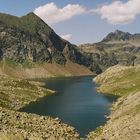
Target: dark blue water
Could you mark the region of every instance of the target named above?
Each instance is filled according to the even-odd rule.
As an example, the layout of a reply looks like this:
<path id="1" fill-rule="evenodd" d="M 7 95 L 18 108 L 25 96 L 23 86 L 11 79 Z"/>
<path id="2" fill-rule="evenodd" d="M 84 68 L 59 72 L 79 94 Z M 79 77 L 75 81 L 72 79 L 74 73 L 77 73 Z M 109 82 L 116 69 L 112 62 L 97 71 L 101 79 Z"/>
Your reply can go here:
<path id="1" fill-rule="evenodd" d="M 58 93 L 49 97 L 45 97 L 38 101 L 30 104 L 21 110 L 26 112 L 39 114 L 42 115 L 48 115 L 54 117 L 59 117 L 62 121 L 75 127 L 81 135 L 82 136 L 86 135 L 89 132 L 99 126 L 104 124 L 106 121 L 105 115 L 109 114 L 109 109 L 114 99 L 98 93 L 96 91 L 96 87 L 95 83 L 92 82 L 92 77 L 74 77 L 72 78 L 53 78 L 45 80 L 43 80 L 46 84 L 46 88 L 49 88 L 58 91 Z"/>

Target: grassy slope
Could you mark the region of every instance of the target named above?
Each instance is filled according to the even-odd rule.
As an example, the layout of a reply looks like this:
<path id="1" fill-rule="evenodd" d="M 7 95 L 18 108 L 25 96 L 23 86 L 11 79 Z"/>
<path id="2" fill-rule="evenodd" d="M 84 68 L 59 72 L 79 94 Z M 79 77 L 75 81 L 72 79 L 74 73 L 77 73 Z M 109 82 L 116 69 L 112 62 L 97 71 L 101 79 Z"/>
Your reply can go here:
<path id="1" fill-rule="evenodd" d="M 0 76 L 0 106 L 3 107 L 10 109 L 18 110 L 19 109 L 27 104 L 28 104 L 33 101 L 37 100 L 39 98 L 44 96 L 49 95 L 53 92 L 52 91 L 45 89 L 41 87 L 37 84 L 30 82 L 26 80 L 22 80 L 9 77 L 10 76 Z"/>
<path id="2" fill-rule="evenodd" d="M 104 73 L 100 75 L 95 79 L 97 83 L 101 84 L 102 85 L 97 88 L 98 92 L 100 92 L 113 95 L 120 96 L 127 95 L 131 93 L 136 93 L 134 92 L 140 91 L 140 66 L 132 67 L 119 66 L 115 66 L 111 68 L 110 68 L 104 72 Z"/>
<path id="3" fill-rule="evenodd" d="M 47 63 L 42 64 L 30 62 L 29 60 L 27 63 L 27 61 L 22 64 L 17 63 L 11 60 L 2 60 L 4 61 L 0 61 L 0 74 L 4 74 L 9 75 L 14 77 L 25 78 L 44 78 L 58 76 L 56 77 L 67 76 L 76 76 L 89 75 L 93 75 L 93 74 L 90 70 L 83 66 L 75 63 L 70 62 L 72 61 L 67 61 L 66 65 L 64 66 L 54 63 L 53 64 Z"/>
<path id="4" fill-rule="evenodd" d="M 36 27 L 38 26 L 38 22 L 39 23 L 45 26 L 44 31 L 49 34 L 51 31 L 50 27 L 39 18 L 34 13 L 30 13 L 27 15 L 22 17 L 18 17 L 6 14 L 0 13 L 0 22 L 8 26 L 10 26 L 8 25 L 18 28 L 16 29 L 22 30 L 28 32 L 32 34 L 36 33 Z"/>

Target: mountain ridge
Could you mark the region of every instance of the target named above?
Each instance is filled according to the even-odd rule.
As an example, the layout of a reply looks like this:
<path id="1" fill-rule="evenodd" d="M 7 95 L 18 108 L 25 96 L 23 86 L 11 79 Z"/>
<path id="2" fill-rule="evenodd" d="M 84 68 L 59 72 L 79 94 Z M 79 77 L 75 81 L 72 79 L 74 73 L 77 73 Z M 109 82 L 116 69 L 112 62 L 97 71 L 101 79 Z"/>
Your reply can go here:
<path id="1" fill-rule="evenodd" d="M 91 61 L 91 66 L 92 64 L 95 66 L 94 68 L 96 72 L 96 73 L 100 73 L 108 68 L 117 64 L 126 65 L 139 65 L 140 63 L 140 34 L 131 34 L 127 32 L 124 32 L 117 30 L 114 32 L 112 32 L 107 35 L 103 40 L 97 43 L 89 44 L 85 44 L 78 46 L 80 52 L 89 57 Z M 97 71 L 96 69 L 97 67 Z"/>
<path id="2" fill-rule="evenodd" d="M 82 64 L 83 66 L 84 67 L 89 65 L 88 63 L 88 59 L 83 55 L 78 50 L 75 45 L 74 45 L 58 36 L 50 26 L 48 25 L 41 19 L 33 13 L 30 13 L 26 15 L 21 17 L 17 17 L 6 14 L 0 14 L 0 56 L 1 60 L 9 59 L 7 60 L 14 61 L 11 63 L 18 63 L 22 65 L 26 63 L 30 64 L 35 63 L 49 63 L 53 64 L 55 63 L 60 65 L 64 68 L 68 61 L 70 61 L 75 64 L 79 64 L 79 71 Z M 91 72 L 87 70 L 87 73 L 84 74 L 87 75 L 91 74 Z"/>
<path id="3" fill-rule="evenodd" d="M 105 41 L 117 40 L 121 40 L 126 41 L 124 40 L 129 40 L 132 35 L 133 34 L 131 34 L 128 32 L 124 32 L 120 30 L 115 30 L 115 31 L 108 34 L 102 41 L 103 43 L 103 41 L 107 42 Z"/>

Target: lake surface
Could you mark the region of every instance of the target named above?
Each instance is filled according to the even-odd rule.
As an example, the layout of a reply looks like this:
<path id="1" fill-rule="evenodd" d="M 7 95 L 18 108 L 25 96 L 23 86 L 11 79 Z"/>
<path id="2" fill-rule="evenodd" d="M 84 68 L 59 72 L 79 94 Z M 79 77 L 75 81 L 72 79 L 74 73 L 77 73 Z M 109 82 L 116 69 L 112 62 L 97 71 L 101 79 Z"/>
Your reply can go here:
<path id="1" fill-rule="evenodd" d="M 96 89 L 96 84 L 92 81 L 92 77 L 73 77 L 71 78 L 51 78 L 46 80 L 42 78 L 42 81 L 45 81 L 46 85 L 45 87 L 48 88 L 58 91 L 58 93 L 54 95 L 47 97 L 45 97 L 38 101 L 30 104 L 24 108 L 20 110 L 26 112 L 31 113 L 35 113 L 41 115 L 48 115 L 54 117 L 59 117 L 63 122 L 68 124 L 76 128 L 82 137 L 83 136 L 87 134 L 92 130 L 96 130 L 94 129 L 99 126 L 104 124 L 106 121 L 105 115 L 107 115 L 110 113 L 110 109 L 109 111 L 111 105 L 114 100 L 112 97 L 108 97 L 104 95 L 97 93 L 95 87 Z"/>

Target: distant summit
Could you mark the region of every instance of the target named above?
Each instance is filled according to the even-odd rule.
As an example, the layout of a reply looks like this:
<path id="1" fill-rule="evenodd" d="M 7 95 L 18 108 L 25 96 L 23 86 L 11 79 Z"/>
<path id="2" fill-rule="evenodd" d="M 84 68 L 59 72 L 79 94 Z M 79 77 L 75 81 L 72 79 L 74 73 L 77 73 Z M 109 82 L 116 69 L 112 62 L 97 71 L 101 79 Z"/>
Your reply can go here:
<path id="1" fill-rule="evenodd" d="M 132 36 L 130 33 L 121 31 L 119 30 L 115 30 L 115 31 L 108 34 L 103 40 L 104 42 L 109 41 L 124 41 L 129 40 Z"/>
<path id="2" fill-rule="evenodd" d="M 103 71 L 109 67 L 119 64 L 122 65 L 140 65 L 140 34 L 131 34 L 127 32 L 119 31 L 121 30 L 117 30 L 115 31 L 110 33 L 100 42 L 92 44 L 84 44 L 80 46 L 79 45 L 79 50 L 81 50 L 81 52 L 87 55 L 92 63 L 91 62 L 92 67 L 91 68 L 97 73 L 101 73 L 99 72 Z"/>

